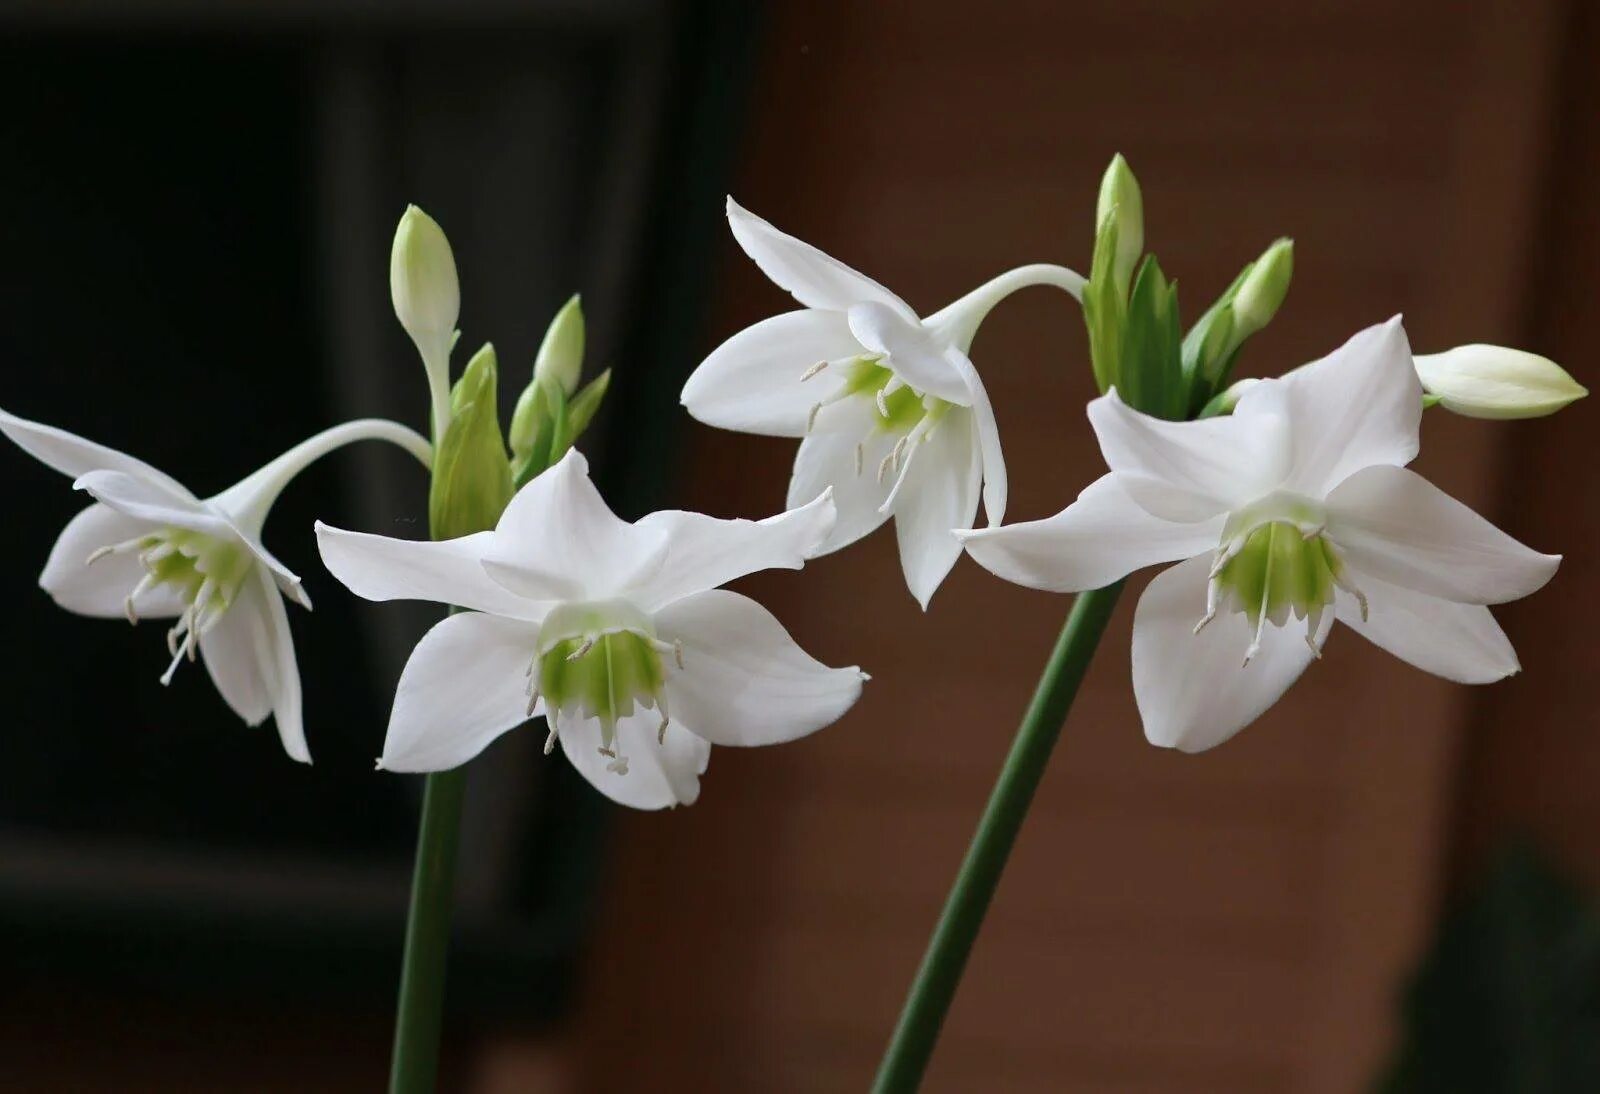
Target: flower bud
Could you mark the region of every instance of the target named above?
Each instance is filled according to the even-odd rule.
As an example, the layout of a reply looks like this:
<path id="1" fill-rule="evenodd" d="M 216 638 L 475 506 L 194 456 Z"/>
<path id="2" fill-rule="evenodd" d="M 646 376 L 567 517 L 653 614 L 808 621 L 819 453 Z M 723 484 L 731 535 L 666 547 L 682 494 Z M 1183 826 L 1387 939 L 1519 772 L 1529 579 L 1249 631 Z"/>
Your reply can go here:
<path id="1" fill-rule="evenodd" d="M 486 344 L 471 360 L 450 396 L 451 416 L 435 454 L 429 500 L 430 531 L 434 539 L 449 539 L 493 528 L 512 495 L 512 478 L 498 418 L 498 366 L 492 345 Z"/>
<path id="2" fill-rule="evenodd" d="M 1142 195 L 1136 179 L 1121 153 L 1115 155 L 1103 176 L 1097 202 L 1096 219 L 1097 232 L 1110 216 L 1115 216 L 1115 251 L 1111 265 L 1111 275 L 1121 294 L 1126 295 L 1135 268 L 1144 251 L 1144 236 Z"/>
<path id="3" fill-rule="evenodd" d="M 1242 395 L 1253 386 L 1261 382 L 1259 378 L 1244 378 L 1237 381 L 1211 399 L 1204 407 L 1198 417 L 1203 418 L 1229 415 L 1234 411 Z"/>
<path id="4" fill-rule="evenodd" d="M 585 323 L 578 294 L 574 294 L 560 310 L 549 325 L 535 360 L 534 379 L 558 386 L 564 395 L 570 397 L 577 389 L 580 378 L 585 346 Z"/>
<path id="5" fill-rule="evenodd" d="M 1236 347 L 1249 337 L 1264 328 L 1273 318 L 1285 299 L 1293 274 L 1293 241 L 1285 238 L 1273 243 L 1253 265 L 1237 289 L 1232 302 L 1233 323 L 1232 338 Z"/>
<path id="6" fill-rule="evenodd" d="M 448 387 L 449 359 L 460 309 L 459 283 L 453 253 L 440 225 L 413 204 L 404 212 L 396 231 L 391 252 L 391 294 L 396 316 L 418 349 L 427 373 L 432 401 L 434 439 L 441 437 L 448 423 Z"/>
<path id="7" fill-rule="evenodd" d="M 1425 391 L 1448 410 L 1469 417 L 1492 419 L 1516 419 L 1546 416 L 1585 396 L 1588 391 L 1553 361 L 1531 353 L 1492 345 L 1470 344 L 1438 354 L 1414 356 L 1414 364 Z"/>

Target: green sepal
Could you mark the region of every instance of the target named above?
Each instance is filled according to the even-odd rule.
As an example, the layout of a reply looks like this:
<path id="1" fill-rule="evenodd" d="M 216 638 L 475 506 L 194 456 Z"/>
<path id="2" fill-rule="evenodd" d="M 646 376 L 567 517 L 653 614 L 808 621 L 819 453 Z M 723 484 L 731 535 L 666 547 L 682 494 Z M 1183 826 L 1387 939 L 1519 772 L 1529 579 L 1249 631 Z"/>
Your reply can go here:
<path id="1" fill-rule="evenodd" d="M 436 453 L 429 499 L 430 532 L 434 540 L 450 539 L 493 528 L 512 495 L 512 477 L 498 416 L 498 369 L 493 347 L 486 344 L 471 360 L 451 392 L 452 418 Z"/>
<path id="2" fill-rule="evenodd" d="M 1183 417 L 1185 410 L 1185 390 L 1180 363 L 1180 326 L 1176 287 L 1166 279 L 1155 256 L 1145 257 L 1135 278 L 1127 310 L 1127 319 L 1122 338 L 1121 360 L 1116 382 L 1119 393 L 1129 406 L 1158 417 L 1176 419 Z"/>

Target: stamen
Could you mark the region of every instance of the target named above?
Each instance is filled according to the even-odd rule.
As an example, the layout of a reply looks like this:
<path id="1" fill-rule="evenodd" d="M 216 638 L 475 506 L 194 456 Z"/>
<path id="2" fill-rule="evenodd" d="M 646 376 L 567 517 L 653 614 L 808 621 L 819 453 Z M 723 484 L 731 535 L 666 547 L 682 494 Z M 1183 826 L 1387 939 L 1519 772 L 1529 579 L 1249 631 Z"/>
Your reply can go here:
<path id="1" fill-rule="evenodd" d="M 828 368 L 829 362 L 826 360 L 820 360 L 807 368 L 801 375 L 800 380 L 802 383 L 810 380 L 820 373 Z"/>
<path id="2" fill-rule="evenodd" d="M 536 687 L 530 690 L 525 715 L 527 717 L 532 717 L 539 702 L 541 697 L 538 687 Z"/>
<path id="3" fill-rule="evenodd" d="M 683 646 L 681 638 L 679 639 L 674 639 L 673 646 L 675 663 L 680 671 L 685 667 L 684 663 Z"/>
<path id="4" fill-rule="evenodd" d="M 549 711 L 546 716 L 548 729 L 547 739 L 544 744 L 543 753 L 547 756 L 553 752 L 558 738 L 558 730 L 556 718 L 554 711 Z"/>
<path id="5" fill-rule="evenodd" d="M 875 397 L 878 409 L 881 416 L 887 419 L 889 414 L 886 395 L 887 387 L 877 390 Z"/>
<path id="6" fill-rule="evenodd" d="M 665 734 L 669 723 L 669 717 L 663 712 L 658 729 L 658 745 L 664 745 Z"/>
<path id="7" fill-rule="evenodd" d="M 1274 541 L 1279 526 L 1275 523 L 1267 526 L 1266 560 L 1261 589 L 1261 597 L 1255 631 L 1251 642 L 1244 656 L 1242 667 L 1246 667 L 1260 651 L 1263 632 L 1268 616 L 1268 602 L 1272 585 L 1272 573 L 1273 563 L 1276 553 Z"/>
<path id="8" fill-rule="evenodd" d="M 894 460 L 894 453 L 892 450 L 880 463 L 877 470 L 876 481 L 880 483 L 883 481 Z"/>
<path id="9" fill-rule="evenodd" d="M 1302 539 L 1308 542 L 1321 536 L 1326 531 L 1326 523 L 1325 522 L 1312 526 L 1302 527 L 1300 530 Z"/>
<path id="10" fill-rule="evenodd" d="M 858 477 L 863 473 L 864 465 L 864 444 L 858 443 L 855 449 L 855 470 Z"/>
<path id="11" fill-rule="evenodd" d="M 596 640 L 592 637 L 587 637 L 580 646 L 566 657 L 567 662 L 577 661 L 581 659 L 591 651 L 595 644 Z"/>
<path id="12" fill-rule="evenodd" d="M 110 555 L 122 553 L 138 547 L 150 538 L 150 534 L 145 534 L 118 543 L 99 547 L 89 554 L 85 562 L 85 566 L 92 565 L 101 559 Z"/>

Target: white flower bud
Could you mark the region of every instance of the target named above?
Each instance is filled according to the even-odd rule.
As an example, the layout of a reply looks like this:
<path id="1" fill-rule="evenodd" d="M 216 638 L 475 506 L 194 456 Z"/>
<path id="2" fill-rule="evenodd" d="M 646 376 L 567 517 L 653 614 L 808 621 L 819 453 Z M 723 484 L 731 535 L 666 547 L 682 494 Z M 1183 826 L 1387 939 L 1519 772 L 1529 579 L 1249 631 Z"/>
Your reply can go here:
<path id="1" fill-rule="evenodd" d="M 571 397 L 577 389 L 580 378 L 585 346 L 585 323 L 579 296 L 574 294 L 560 310 L 550 324 L 537 354 L 534 367 L 534 380 L 559 387 L 564 395 Z"/>
<path id="2" fill-rule="evenodd" d="M 1116 220 L 1116 251 L 1112 266 L 1113 278 L 1123 293 L 1127 291 L 1133 272 L 1144 251 L 1144 236 L 1142 194 L 1136 178 L 1121 153 L 1114 156 L 1103 177 L 1098 197 L 1096 216 L 1097 229 L 1115 210 Z"/>
<path id="3" fill-rule="evenodd" d="M 427 370 L 433 402 L 436 436 L 442 436 L 449 417 L 449 356 L 460 312 L 460 288 L 451 246 L 438 223 L 413 204 L 403 214 L 396 231 L 391 252 L 391 293 L 396 316 L 418 349 Z"/>
<path id="4" fill-rule="evenodd" d="M 1423 387 L 1447 409 L 1464 416 L 1489 419 L 1513 419 L 1546 416 L 1585 396 L 1588 391 L 1552 360 L 1528 352 L 1485 344 L 1468 344 L 1438 354 L 1414 356 L 1414 363 Z"/>
<path id="5" fill-rule="evenodd" d="M 1236 346 L 1265 327 L 1280 308 L 1287 294 L 1293 273 L 1293 242 L 1288 239 L 1279 239 L 1270 246 L 1254 264 L 1235 294 L 1232 303 L 1234 324 L 1232 335 Z"/>

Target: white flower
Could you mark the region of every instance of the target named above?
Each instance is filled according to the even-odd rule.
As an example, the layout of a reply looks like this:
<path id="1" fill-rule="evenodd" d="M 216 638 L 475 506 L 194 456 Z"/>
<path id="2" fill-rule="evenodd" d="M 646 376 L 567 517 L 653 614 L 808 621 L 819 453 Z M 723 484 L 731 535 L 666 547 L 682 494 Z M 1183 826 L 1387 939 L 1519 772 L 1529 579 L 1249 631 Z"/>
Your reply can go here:
<path id="1" fill-rule="evenodd" d="M 775 618 L 753 600 L 716 587 L 744 574 L 775 567 L 798 568 L 833 524 L 834 510 L 828 497 L 763 521 L 721 520 L 689 512 L 662 511 L 628 524 L 612 514 L 589 481 L 585 459 L 574 450 L 516 494 L 494 530 L 436 543 L 393 539 L 317 526 L 325 565 L 355 593 L 372 600 L 421 599 L 473 609 L 442 621 L 421 640 L 402 673 L 379 766 L 392 771 L 438 771 L 462 765 L 504 732 L 543 712 L 549 721 L 548 753 L 558 739 L 571 762 L 598 790 L 624 805 L 651 810 L 695 801 L 712 744 L 750 746 L 793 740 L 831 723 L 856 701 L 865 676 L 857 668 L 829 669 L 802 652 Z"/>
<path id="2" fill-rule="evenodd" d="M 310 762 L 303 729 L 299 675 L 282 595 L 311 608 L 299 579 L 268 551 L 259 539 L 269 509 L 288 482 L 309 463 L 337 446 L 362 438 L 389 439 L 428 459 L 426 441 L 395 423 L 368 420 L 346 423 L 313 437 L 222 493 L 200 500 L 178 482 L 142 461 L 60 430 L 0 412 L 0 431 L 30 455 L 70 478 L 97 501 L 71 520 L 56 542 L 38 581 L 60 606 L 78 614 L 102 618 L 177 619 L 166 638 L 171 661 L 160 681 L 167 685 L 181 662 L 200 656 L 223 699 L 252 727 L 273 714 L 285 751 L 295 760 Z"/>
<path id="3" fill-rule="evenodd" d="M 1519 670 L 1515 653 L 1486 606 L 1527 596 L 1551 579 L 1560 558 L 1531 551 L 1405 467 L 1417 454 L 1422 394 L 1403 329 L 1398 319 L 1362 332 L 1319 362 L 1246 389 L 1233 416 L 1172 423 L 1136 413 L 1111 394 L 1090 403 L 1089 416 L 1111 470 L 1054 518 L 965 535 L 967 550 L 1000 577 L 1038 588 L 1073 591 L 1105 586 L 1144 566 L 1186 559 L 1150 581 L 1134 615 L 1134 689 L 1147 736 L 1155 744 L 1199 752 L 1227 739 L 1266 710 L 1320 653 L 1335 617 L 1393 654 L 1429 672 L 1463 683 L 1492 682 Z"/>
<path id="4" fill-rule="evenodd" d="M 1036 264 L 1010 271 L 925 319 L 880 284 L 744 210 L 729 198 L 726 211 L 736 240 L 769 278 L 804 306 L 758 323 L 727 340 L 698 367 L 683 389 L 682 402 L 694 417 L 713 426 L 773 436 L 803 437 L 788 492 L 788 506 L 804 505 L 832 486 L 839 520 L 818 553 L 837 551 L 895 517 L 902 565 L 910 591 L 924 608 L 961 553 L 949 530 L 972 528 L 981 491 L 990 524 L 1003 520 L 1007 486 L 997 427 L 987 394 L 967 354 L 983 317 L 1006 295 L 1028 285 L 1051 284 L 1080 296 L 1083 278 L 1062 267 Z"/>

